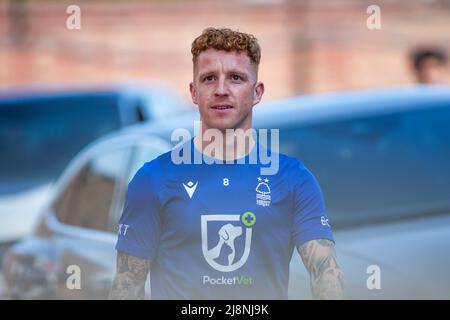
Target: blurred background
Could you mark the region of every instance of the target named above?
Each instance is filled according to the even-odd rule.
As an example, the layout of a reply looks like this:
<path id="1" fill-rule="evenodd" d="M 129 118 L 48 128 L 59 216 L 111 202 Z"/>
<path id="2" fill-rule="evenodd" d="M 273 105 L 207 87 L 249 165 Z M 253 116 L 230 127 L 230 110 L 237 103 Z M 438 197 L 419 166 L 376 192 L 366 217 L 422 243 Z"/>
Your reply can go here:
<path id="1" fill-rule="evenodd" d="M 414 82 L 408 59 L 408 52 L 412 47 L 425 44 L 438 45 L 449 50 L 450 0 L 390 0 L 382 1 L 342 0 L 327 1 L 323 0 L 237 0 L 221 1 L 181 0 L 137 1 L 76 1 L 2 0 L 0 4 L 0 83 L 2 87 L 24 83 L 61 83 L 84 82 L 92 83 L 113 80 L 156 78 L 170 82 L 187 98 L 188 92 L 187 85 L 191 79 L 190 43 L 207 26 L 226 27 L 252 33 L 259 39 L 262 47 L 261 79 L 266 82 L 266 100 L 298 94 L 404 85 Z M 377 4 L 381 10 L 381 30 L 369 30 L 365 24 L 370 15 L 366 11 L 370 4 Z M 81 29 L 67 30 L 67 6 L 77 4 L 81 10 Z"/>

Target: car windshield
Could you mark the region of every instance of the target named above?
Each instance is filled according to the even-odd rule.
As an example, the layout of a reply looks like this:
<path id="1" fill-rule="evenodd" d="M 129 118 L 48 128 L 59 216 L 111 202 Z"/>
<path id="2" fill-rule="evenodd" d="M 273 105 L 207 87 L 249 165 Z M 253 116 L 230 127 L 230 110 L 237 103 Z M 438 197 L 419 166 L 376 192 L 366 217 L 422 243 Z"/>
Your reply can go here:
<path id="1" fill-rule="evenodd" d="M 81 148 L 96 138 L 119 127 L 119 121 L 117 107 L 117 97 L 112 94 L 94 94 L 90 95 L 78 95 L 58 97 L 8 101 L 0 102 L 0 148 L 1 152 L 0 165 L 0 180 L 5 184 L 19 181 L 46 180 L 51 180 L 57 177 L 68 162 Z"/>
<path id="2" fill-rule="evenodd" d="M 390 219 L 399 219 L 418 214 L 450 211 L 450 107 L 442 105 L 442 109 L 429 106 L 426 109 L 326 123 L 301 127 L 289 127 L 280 130 L 280 151 L 298 158 L 314 173 L 322 188 L 330 217 L 336 227 L 368 223 Z"/>

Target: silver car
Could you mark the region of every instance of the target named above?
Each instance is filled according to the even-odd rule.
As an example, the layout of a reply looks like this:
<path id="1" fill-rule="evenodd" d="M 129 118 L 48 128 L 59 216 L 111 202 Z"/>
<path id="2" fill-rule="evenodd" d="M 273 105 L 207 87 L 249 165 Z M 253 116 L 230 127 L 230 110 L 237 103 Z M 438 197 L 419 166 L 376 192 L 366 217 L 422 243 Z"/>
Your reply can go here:
<path id="1" fill-rule="evenodd" d="M 342 93 L 293 98 L 269 103 L 255 108 L 254 121 L 256 128 L 280 128 L 280 151 L 299 158 L 315 174 L 323 190 L 331 224 L 334 229 L 338 259 L 344 271 L 347 299 L 450 299 L 450 152 L 450 92 L 449 88 L 416 87 L 412 88 Z M 196 114 L 189 115 L 152 125 L 131 127 L 94 143 L 74 159 L 57 184 L 57 192 L 42 212 L 41 221 L 33 236 L 12 247 L 5 258 L 4 269 L 7 296 L 14 298 L 106 298 L 115 270 L 115 257 L 116 225 L 123 206 L 126 185 L 140 166 L 170 148 L 170 134 L 175 127 L 192 129 Z M 291 263 L 289 293 L 291 299 L 310 299 L 309 278 L 298 254 L 294 253 Z M 79 267 L 81 282 L 79 288 L 73 288 L 73 266 Z"/>
<path id="2" fill-rule="evenodd" d="M 22 86 L 0 91 L 0 148 L 2 156 L 0 158 L 0 217 L 2 221 L 0 225 L 0 258 L 3 245 L 7 245 L 30 233 L 39 214 L 38 210 L 43 206 L 53 191 L 52 184 L 69 162 L 84 146 L 104 135 L 128 125 L 146 121 L 153 121 L 182 113 L 188 109 L 187 105 L 174 90 L 160 83 L 154 82 L 127 82 L 113 84 L 81 86 Z"/>

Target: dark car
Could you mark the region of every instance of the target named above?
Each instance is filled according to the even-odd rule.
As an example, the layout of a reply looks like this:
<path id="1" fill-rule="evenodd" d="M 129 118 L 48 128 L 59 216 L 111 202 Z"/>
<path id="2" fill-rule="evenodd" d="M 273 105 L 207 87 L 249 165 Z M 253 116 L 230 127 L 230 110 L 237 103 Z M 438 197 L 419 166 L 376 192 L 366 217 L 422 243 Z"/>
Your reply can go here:
<path id="1" fill-rule="evenodd" d="M 175 91 L 164 85 L 153 82 L 146 83 L 129 83 L 91 86 L 49 87 L 24 86 L 0 91 L 0 217 L 3 221 L 0 225 L 0 244 L 14 241 L 30 233 L 37 217 L 37 213 L 51 193 L 51 184 L 61 173 L 70 160 L 86 145 L 99 137 L 128 125 L 141 122 L 158 120 L 178 114 L 187 110 L 186 105 Z"/>
<path id="2" fill-rule="evenodd" d="M 254 117 L 255 128 L 280 128 L 280 151 L 299 158 L 315 174 L 323 190 L 329 215 L 329 222 L 334 229 L 338 259 L 344 270 L 346 286 L 346 298 L 385 299 L 450 298 L 450 181 L 450 90 L 446 88 L 416 88 L 341 93 L 285 99 L 256 107 Z M 140 166 L 168 149 L 171 132 L 176 128 L 187 128 L 192 132 L 193 122 L 199 118 L 195 113 L 183 117 L 144 126 L 134 126 L 93 144 L 73 160 L 56 185 L 57 191 L 42 213 L 40 224 L 32 236 L 12 247 L 5 258 L 4 269 L 7 296 L 14 298 L 106 298 L 115 272 L 117 221 L 122 211 L 126 185 Z M 289 298 L 311 298 L 307 273 L 298 255 L 294 253 L 291 264 Z M 70 284 L 73 266 L 79 268 L 80 284 L 78 289 Z M 136 145 L 139 140 L 146 141 L 142 146 Z"/>

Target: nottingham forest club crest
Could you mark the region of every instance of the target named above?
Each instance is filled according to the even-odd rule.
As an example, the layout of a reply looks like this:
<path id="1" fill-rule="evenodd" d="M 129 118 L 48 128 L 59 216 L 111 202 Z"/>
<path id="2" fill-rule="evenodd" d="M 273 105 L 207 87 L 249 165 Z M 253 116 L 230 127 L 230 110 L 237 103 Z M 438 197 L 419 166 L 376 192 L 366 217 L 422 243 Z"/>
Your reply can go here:
<path id="1" fill-rule="evenodd" d="M 260 206 L 266 207 L 270 205 L 271 201 L 271 190 L 269 186 L 269 181 L 266 177 L 264 180 L 260 177 L 258 177 L 258 183 L 256 189 L 256 204 Z"/>

